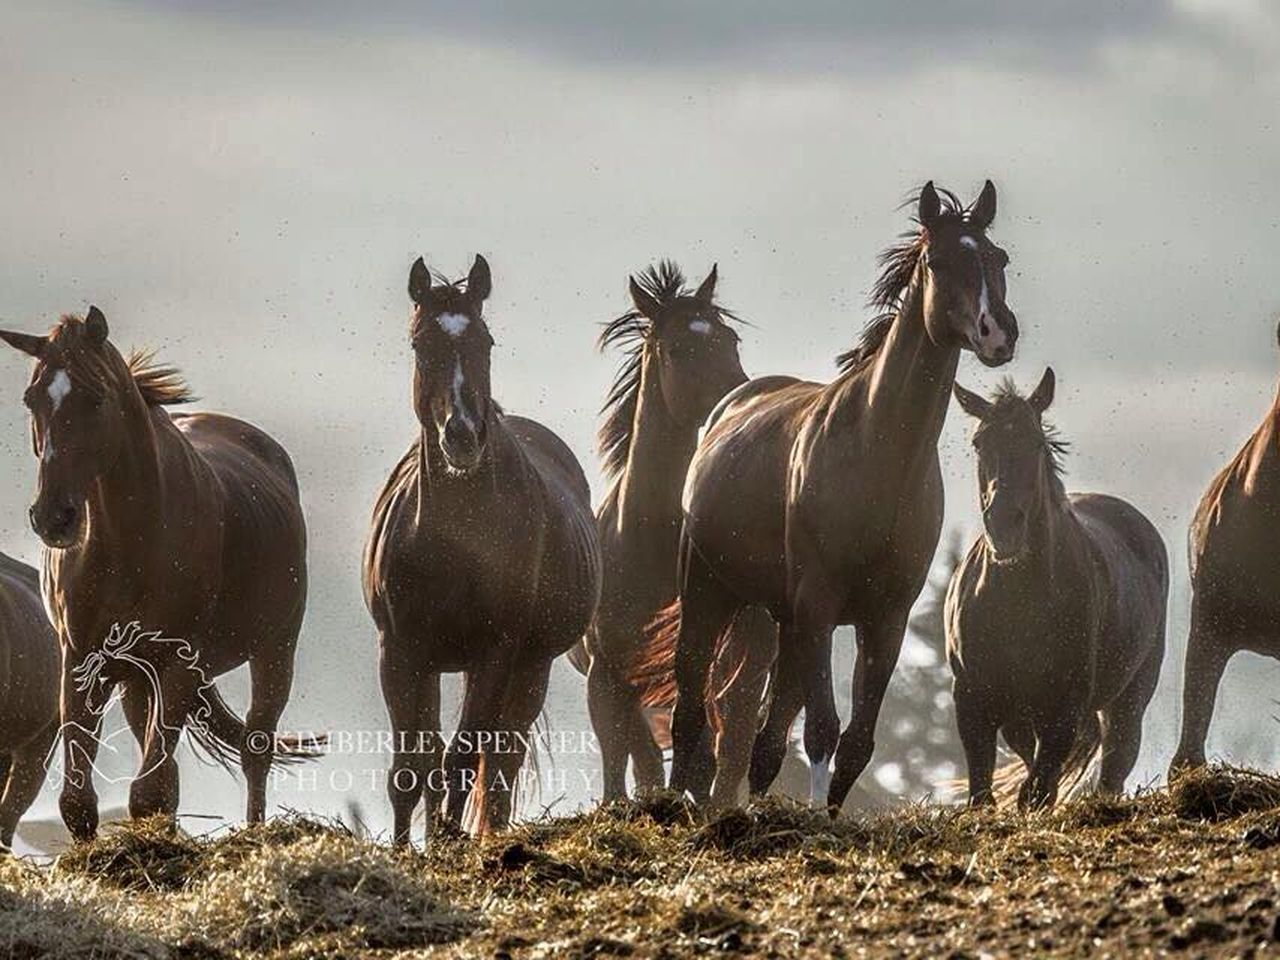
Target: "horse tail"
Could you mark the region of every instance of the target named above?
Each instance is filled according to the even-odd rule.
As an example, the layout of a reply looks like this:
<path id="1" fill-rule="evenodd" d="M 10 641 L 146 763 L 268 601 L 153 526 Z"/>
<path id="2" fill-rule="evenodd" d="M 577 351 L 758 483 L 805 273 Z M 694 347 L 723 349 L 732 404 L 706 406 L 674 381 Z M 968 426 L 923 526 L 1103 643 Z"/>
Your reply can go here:
<path id="1" fill-rule="evenodd" d="M 678 598 L 657 612 L 645 630 L 645 638 L 633 661 L 627 679 L 638 691 L 641 705 L 652 708 L 672 708 L 676 697 L 676 686 L 674 674 L 675 654 L 681 626 L 682 601 Z"/>
<path id="2" fill-rule="evenodd" d="M 197 705 L 188 715 L 188 729 L 192 740 L 211 761 L 231 771 L 240 765 L 247 732 L 246 724 L 228 706 L 215 686 L 209 685 L 203 689 Z M 271 766 L 289 765 L 314 760 L 322 756 L 329 740 L 327 735 L 304 736 L 293 734 L 274 734 L 271 746 Z"/>
<path id="3" fill-rule="evenodd" d="M 1102 737 L 1101 725 L 1096 712 L 1090 712 L 1077 732 L 1076 739 L 1063 765 L 1059 778 L 1059 799 L 1075 799 L 1085 793 L 1101 755 Z M 1005 807 L 1015 800 L 1024 777 L 1024 765 L 1020 760 L 1014 759 L 998 768 L 993 777 L 993 793 L 999 806 Z"/>

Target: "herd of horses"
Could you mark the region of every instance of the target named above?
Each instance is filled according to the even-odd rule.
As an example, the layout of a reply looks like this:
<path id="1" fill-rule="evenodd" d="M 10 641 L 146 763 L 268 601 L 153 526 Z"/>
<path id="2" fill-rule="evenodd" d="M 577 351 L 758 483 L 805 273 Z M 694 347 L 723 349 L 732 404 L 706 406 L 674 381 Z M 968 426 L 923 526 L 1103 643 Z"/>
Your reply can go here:
<path id="1" fill-rule="evenodd" d="M 1028 396 L 1006 383 L 988 400 L 954 382 L 963 350 L 993 368 L 1013 359 L 1020 330 L 1006 299 L 1007 254 L 989 238 L 997 197 L 990 180 L 970 206 L 928 182 L 916 196 L 915 227 L 882 255 L 871 301 L 879 311 L 828 384 L 743 372 L 736 316 L 716 300 L 716 268 L 694 289 L 669 261 L 630 279 L 633 309 L 606 325 L 599 344 L 624 350 L 597 439 L 610 489 L 594 514 L 585 473 L 568 446 L 539 422 L 505 413 L 493 397 L 485 306 L 493 281 L 481 255 L 465 279 L 445 281 L 418 259 L 409 270 L 414 410 L 421 428 L 377 498 L 363 562 L 364 597 L 379 635 L 379 674 L 396 750 L 386 777 L 396 843 L 407 843 L 416 809 L 482 830 L 508 823 L 530 728 L 544 705 L 553 660 L 565 653 L 583 671 L 602 762 L 604 800 L 626 795 L 628 765 L 637 789 L 667 786 L 716 805 L 770 789 L 801 710 L 813 801 L 837 810 L 871 758 L 878 712 L 939 540 L 945 510 L 938 441 L 952 397 L 972 417 L 984 530 L 952 577 L 944 609 L 958 729 L 967 759 L 971 803 L 991 803 L 998 734 L 1027 765 L 1020 805 L 1052 805 L 1061 785 L 1099 760 L 1101 790 L 1120 791 L 1133 767 L 1164 654 L 1170 564 L 1160 534 L 1135 507 L 1110 495 L 1066 493 L 1061 477 L 1064 446 L 1044 417 L 1055 395 L 1052 369 Z M 93 306 L 42 335 L 0 330 L 0 338 L 36 361 L 24 396 L 38 468 L 30 524 L 45 546 L 42 572 L 0 554 L 0 840 L 8 845 L 61 739 L 61 816 L 75 839 L 92 838 L 99 822 L 93 770 L 103 712 L 117 692 L 143 759 L 128 795 L 131 816 L 175 815 L 180 801 L 176 749 L 184 728 L 220 762 L 240 764 L 248 785 L 247 820 L 263 819 L 270 766 L 318 757 L 324 740 L 279 734 L 306 597 L 306 529 L 289 454 L 261 429 L 225 414 L 169 412 L 191 398 L 182 377 L 145 353 L 119 354 L 102 313 Z M 1182 736 L 1172 767 L 1201 764 L 1220 677 L 1237 649 L 1279 656 L 1280 400 L 1204 495 L 1191 528 L 1192 619 L 1185 670 Z M 851 718 L 841 732 L 832 679 L 832 631 L 843 624 L 857 630 Z M 241 721 L 206 680 L 248 663 L 251 701 Z M 184 641 L 144 657 L 110 655 L 123 624 Z M 466 683 L 456 735 L 442 737 L 440 677 L 461 671 Z M 484 731 L 512 733 L 504 748 L 469 749 Z M 669 780 L 662 760 L 668 734 L 672 753 Z"/>

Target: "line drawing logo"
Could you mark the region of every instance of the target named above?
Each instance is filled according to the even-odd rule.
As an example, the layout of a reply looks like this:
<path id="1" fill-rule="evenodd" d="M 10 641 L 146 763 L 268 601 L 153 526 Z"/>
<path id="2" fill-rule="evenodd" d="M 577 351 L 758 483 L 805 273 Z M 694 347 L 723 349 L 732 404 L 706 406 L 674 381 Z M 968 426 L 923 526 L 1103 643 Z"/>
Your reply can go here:
<path id="1" fill-rule="evenodd" d="M 85 704 L 97 719 L 93 729 L 72 721 L 63 723 L 44 763 L 50 778 L 60 780 L 66 775 L 62 742 L 68 730 L 77 730 L 93 739 L 97 746 L 97 756 L 92 758 L 75 742 L 72 747 L 78 757 L 68 781 L 76 788 L 83 787 L 85 769 L 105 783 L 124 783 L 147 776 L 168 759 L 168 749 L 162 738 L 160 756 L 136 771 L 112 772 L 127 768 L 129 763 L 111 764 L 111 770 L 99 765 L 98 756 L 128 756 L 136 741 L 128 724 L 105 735 L 101 728 L 104 717 L 111 704 L 121 696 L 120 684 L 135 681 L 134 674 L 148 686 L 146 731 L 191 732 L 209 733 L 208 723 L 212 708 L 208 695 L 214 684 L 199 664 L 199 655 L 186 639 L 163 637 L 159 630 L 144 630 L 139 621 L 133 620 L 122 627 L 118 622 L 113 624 L 101 649 L 90 652 L 72 672 L 75 690 L 85 697 Z M 167 664 L 178 663 L 197 676 L 194 706 L 186 715 L 183 725 L 175 727 L 164 724 L 164 695 L 156 662 Z M 123 736 L 125 745 L 122 749 L 117 743 Z"/>

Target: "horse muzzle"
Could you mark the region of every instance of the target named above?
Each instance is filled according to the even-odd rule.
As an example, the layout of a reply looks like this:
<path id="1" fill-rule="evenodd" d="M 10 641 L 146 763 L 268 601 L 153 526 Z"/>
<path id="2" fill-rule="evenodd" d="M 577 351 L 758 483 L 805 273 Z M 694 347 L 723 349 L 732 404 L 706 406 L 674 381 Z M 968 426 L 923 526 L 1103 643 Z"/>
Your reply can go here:
<path id="1" fill-rule="evenodd" d="M 483 457 L 485 445 L 482 433 L 469 425 L 461 417 L 451 416 L 446 422 L 440 436 L 439 445 L 448 469 L 455 474 L 466 475 L 475 471 L 479 466 Z"/>
<path id="2" fill-rule="evenodd" d="M 29 509 L 29 518 L 33 530 L 48 547 L 64 549 L 73 545 L 79 538 L 82 525 L 83 515 L 81 508 L 71 501 L 65 501 L 54 504 L 49 504 L 39 501 Z"/>

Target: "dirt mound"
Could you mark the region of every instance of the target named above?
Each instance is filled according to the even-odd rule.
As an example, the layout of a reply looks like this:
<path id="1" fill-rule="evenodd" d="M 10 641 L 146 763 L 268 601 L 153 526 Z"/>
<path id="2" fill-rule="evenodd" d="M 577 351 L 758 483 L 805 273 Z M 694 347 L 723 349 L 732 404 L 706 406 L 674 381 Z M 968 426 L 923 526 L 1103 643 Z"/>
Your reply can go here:
<path id="1" fill-rule="evenodd" d="M 877 816 L 830 818 L 792 803 L 774 800 L 708 815 L 667 793 L 566 818 L 534 822 L 475 841 L 442 831 L 424 852 L 403 853 L 360 839 L 340 826 L 294 816 L 200 840 L 152 822 L 124 825 L 64 855 L 52 868 L 0 861 L 0 946 L 13 958 L 242 958 L 484 956 L 516 958 L 624 956 L 659 957 L 730 953 L 783 956 L 899 953 L 910 955 L 1193 953 L 1239 955 L 1280 947 L 1280 904 L 1272 878 L 1280 874 L 1280 779 L 1250 771 L 1216 767 L 1179 776 L 1170 789 L 1121 798 L 1087 797 L 1040 815 L 920 805 Z"/>

